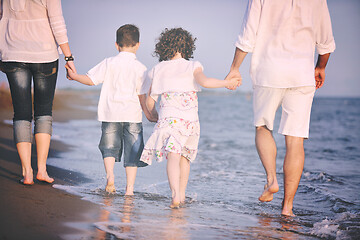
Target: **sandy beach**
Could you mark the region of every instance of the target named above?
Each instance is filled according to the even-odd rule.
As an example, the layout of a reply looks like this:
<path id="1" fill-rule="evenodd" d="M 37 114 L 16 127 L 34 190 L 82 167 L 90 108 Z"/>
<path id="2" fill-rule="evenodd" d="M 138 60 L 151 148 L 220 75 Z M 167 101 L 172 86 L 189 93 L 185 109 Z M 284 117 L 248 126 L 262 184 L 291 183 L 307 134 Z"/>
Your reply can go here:
<path id="1" fill-rule="evenodd" d="M 12 117 L 12 109 L 10 95 L 8 90 L 3 88 L 0 92 L 0 211 L 0 239 L 56 239 L 73 238 L 70 236 L 79 236 L 74 238 L 78 239 L 84 236 L 94 236 L 101 232 L 92 225 L 93 219 L 97 219 L 103 210 L 98 205 L 82 200 L 78 197 L 57 189 L 53 188 L 51 184 L 46 184 L 35 181 L 34 186 L 25 186 L 20 184 L 21 174 L 21 163 L 14 144 L 11 121 Z M 86 92 L 82 92 L 82 95 L 78 95 L 76 91 L 57 91 L 54 103 L 54 121 L 66 122 L 70 119 L 95 118 L 97 114 L 93 111 L 81 110 L 77 107 L 88 103 L 85 98 Z M 55 184 L 75 185 L 89 180 L 80 173 L 74 172 L 51 166 L 47 166 L 49 175 L 55 178 Z M 50 157 L 56 157 L 57 153 L 62 151 L 66 151 L 70 146 L 52 139 L 50 153 Z M 36 173 L 36 151 L 33 147 L 32 158 L 32 164 L 34 171 L 34 176 Z"/>

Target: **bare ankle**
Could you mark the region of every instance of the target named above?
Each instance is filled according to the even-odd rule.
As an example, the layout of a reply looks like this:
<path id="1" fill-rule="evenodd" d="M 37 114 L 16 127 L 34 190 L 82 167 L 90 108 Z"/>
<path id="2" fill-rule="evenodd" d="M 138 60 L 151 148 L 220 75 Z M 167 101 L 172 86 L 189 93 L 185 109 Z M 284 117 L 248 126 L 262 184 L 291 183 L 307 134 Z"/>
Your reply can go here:
<path id="1" fill-rule="evenodd" d="M 132 185 L 128 185 L 126 186 L 126 190 L 125 194 L 126 196 L 130 196 L 134 195 L 134 186 Z"/>

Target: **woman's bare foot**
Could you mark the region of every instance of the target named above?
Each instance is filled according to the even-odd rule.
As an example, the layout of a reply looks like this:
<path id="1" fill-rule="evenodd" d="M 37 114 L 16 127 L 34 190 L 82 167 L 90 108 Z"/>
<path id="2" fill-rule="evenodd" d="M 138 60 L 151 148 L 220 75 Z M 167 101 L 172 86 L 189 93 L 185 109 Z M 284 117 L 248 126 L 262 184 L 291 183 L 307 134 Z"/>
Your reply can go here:
<path id="1" fill-rule="evenodd" d="M 33 177 L 33 173 L 32 169 L 26 171 L 25 169 L 22 169 L 23 177 L 24 178 L 19 181 L 21 184 L 28 185 L 32 185 L 34 184 Z"/>
<path id="2" fill-rule="evenodd" d="M 47 172 L 43 173 L 38 172 L 36 178 L 39 181 L 49 183 L 53 183 L 54 181 L 54 179 L 48 176 Z"/>
<path id="3" fill-rule="evenodd" d="M 275 179 L 269 186 L 269 183 L 268 183 L 264 186 L 264 190 L 262 194 L 258 199 L 262 202 L 268 202 L 273 200 L 273 194 L 279 191 L 279 187 L 277 182 Z"/>
<path id="4" fill-rule="evenodd" d="M 34 181 L 33 180 L 29 180 L 24 178 L 19 181 L 19 182 L 24 185 L 33 185 L 34 183 Z"/>

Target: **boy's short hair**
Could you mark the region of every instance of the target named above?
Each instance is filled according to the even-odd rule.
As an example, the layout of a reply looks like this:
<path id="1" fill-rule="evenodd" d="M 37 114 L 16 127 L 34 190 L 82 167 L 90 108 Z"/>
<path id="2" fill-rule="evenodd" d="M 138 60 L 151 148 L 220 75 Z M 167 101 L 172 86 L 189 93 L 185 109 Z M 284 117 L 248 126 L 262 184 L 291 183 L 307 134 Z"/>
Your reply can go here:
<path id="1" fill-rule="evenodd" d="M 192 34 L 186 30 L 182 28 L 176 28 L 168 29 L 166 28 L 160 35 L 159 39 L 155 46 L 154 55 L 158 57 L 160 62 L 163 61 L 169 60 L 175 56 L 176 52 L 180 52 L 184 59 L 189 60 L 189 58 L 193 58 L 193 53 L 196 48 L 195 45 L 196 38 L 193 38 Z"/>
<path id="2" fill-rule="evenodd" d="M 131 24 L 127 24 L 122 26 L 117 30 L 116 35 L 116 42 L 119 46 L 120 47 L 132 47 L 136 45 L 139 41 L 140 34 L 137 26 Z"/>

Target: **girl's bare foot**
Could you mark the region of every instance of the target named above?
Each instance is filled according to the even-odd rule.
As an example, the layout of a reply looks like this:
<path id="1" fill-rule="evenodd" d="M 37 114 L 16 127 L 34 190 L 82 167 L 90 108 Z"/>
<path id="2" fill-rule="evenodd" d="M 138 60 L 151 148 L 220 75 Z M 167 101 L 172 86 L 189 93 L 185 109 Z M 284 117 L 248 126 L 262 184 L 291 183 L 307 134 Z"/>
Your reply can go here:
<path id="1" fill-rule="evenodd" d="M 48 176 L 47 172 L 43 173 L 38 172 L 36 178 L 39 181 L 49 183 L 53 183 L 54 181 L 54 179 Z"/>
<path id="2" fill-rule="evenodd" d="M 170 208 L 175 209 L 179 209 L 180 207 L 180 202 L 172 202 L 170 206 Z"/>
<path id="3" fill-rule="evenodd" d="M 135 188 L 132 186 L 127 186 L 126 189 L 125 196 L 133 196 L 134 194 L 133 189 Z"/>
<path id="4" fill-rule="evenodd" d="M 116 191 L 114 184 L 107 184 L 105 188 L 105 191 L 109 193 L 115 193 Z"/>
<path id="5" fill-rule="evenodd" d="M 268 202 L 273 200 L 273 194 L 279 191 L 279 187 L 277 181 L 275 181 L 270 184 L 268 183 L 264 186 L 264 190 L 262 194 L 258 199 L 262 202 Z"/>

